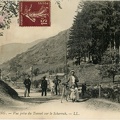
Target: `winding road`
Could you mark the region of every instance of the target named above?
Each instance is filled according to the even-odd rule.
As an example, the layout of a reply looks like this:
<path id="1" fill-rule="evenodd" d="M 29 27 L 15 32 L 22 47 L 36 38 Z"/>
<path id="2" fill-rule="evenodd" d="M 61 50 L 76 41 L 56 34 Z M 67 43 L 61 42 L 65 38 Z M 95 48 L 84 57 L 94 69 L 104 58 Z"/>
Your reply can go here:
<path id="1" fill-rule="evenodd" d="M 116 103 L 103 99 L 93 99 L 85 100 L 85 101 L 81 99 L 80 102 L 76 102 L 68 101 L 63 100 L 63 103 L 60 102 L 60 96 L 51 96 L 49 92 L 48 95 L 49 96 L 43 96 L 42 98 L 39 92 L 32 91 L 30 95 L 30 97 L 23 97 L 24 90 L 16 89 L 16 90 L 21 98 L 20 100 L 15 100 L 15 105 L 10 106 L 6 107 L 7 109 L 4 108 L 5 113 L 4 115 L 0 114 L 1 118 L 24 118 L 30 119 L 37 118 L 41 119 L 45 118 L 50 119 L 71 119 L 90 120 L 94 120 L 92 119 L 99 120 L 120 120 L 120 104 Z"/>

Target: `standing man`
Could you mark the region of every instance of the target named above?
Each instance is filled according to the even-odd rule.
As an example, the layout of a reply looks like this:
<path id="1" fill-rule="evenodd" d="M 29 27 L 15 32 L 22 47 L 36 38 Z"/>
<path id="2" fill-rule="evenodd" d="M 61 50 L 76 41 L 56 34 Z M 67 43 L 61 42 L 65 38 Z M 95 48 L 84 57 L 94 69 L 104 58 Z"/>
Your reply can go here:
<path id="1" fill-rule="evenodd" d="M 75 71 L 73 70 L 72 69 L 71 74 L 68 80 L 69 81 L 67 81 L 71 89 L 72 86 L 75 86 L 75 91 L 76 99 L 75 99 L 78 103 L 79 99 L 78 86 L 78 82 L 79 82 L 78 78 L 75 74 Z"/>
<path id="2" fill-rule="evenodd" d="M 30 92 L 30 88 L 31 84 L 30 76 L 28 75 L 26 75 L 26 77 L 24 81 L 25 89 L 24 96 L 25 98 L 27 94 L 27 97 L 31 97 L 29 96 Z"/>
<path id="3" fill-rule="evenodd" d="M 61 82 L 60 78 L 59 80 L 57 74 L 56 77 L 53 81 L 55 88 L 55 92 L 57 96 L 58 94 L 58 89 L 59 85 Z"/>
<path id="4" fill-rule="evenodd" d="M 47 95 L 47 83 L 46 76 L 44 76 L 42 81 L 41 82 L 42 93 L 41 96 L 43 96 L 44 92 L 46 97 Z"/>

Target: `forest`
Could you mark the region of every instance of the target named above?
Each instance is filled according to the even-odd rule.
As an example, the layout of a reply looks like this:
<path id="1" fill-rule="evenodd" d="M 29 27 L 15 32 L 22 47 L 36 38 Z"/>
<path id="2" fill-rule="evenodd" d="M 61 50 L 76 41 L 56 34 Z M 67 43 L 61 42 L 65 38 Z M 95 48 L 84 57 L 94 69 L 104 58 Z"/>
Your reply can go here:
<path id="1" fill-rule="evenodd" d="M 80 2 L 80 3 L 77 10 L 77 14 L 74 18 L 74 22 L 70 31 L 70 33 L 69 40 L 67 45 L 68 53 L 68 59 L 73 59 L 76 65 L 80 65 L 82 58 L 83 60 L 83 57 L 85 62 L 87 57 L 88 59 L 88 63 L 98 64 L 100 65 L 98 69 L 100 70 L 100 74 L 102 77 L 111 76 L 113 77 L 113 81 L 114 83 L 114 78 L 116 74 L 119 74 L 120 70 L 120 63 L 119 65 L 120 59 L 120 2 L 118 1 L 88 1 L 84 2 Z"/>

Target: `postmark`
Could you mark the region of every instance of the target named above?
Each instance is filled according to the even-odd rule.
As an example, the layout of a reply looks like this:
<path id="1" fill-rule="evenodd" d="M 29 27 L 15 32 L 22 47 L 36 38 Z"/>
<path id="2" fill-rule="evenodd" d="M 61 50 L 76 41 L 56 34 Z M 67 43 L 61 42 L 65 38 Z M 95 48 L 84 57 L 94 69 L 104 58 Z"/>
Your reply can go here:
<path id="1" fill-rule="evenodd" d="M 19 21 L 20 19 L 19 24 L 21 26 L 50 26 L 50 1 L 20 1 L 19 4 Z"/>

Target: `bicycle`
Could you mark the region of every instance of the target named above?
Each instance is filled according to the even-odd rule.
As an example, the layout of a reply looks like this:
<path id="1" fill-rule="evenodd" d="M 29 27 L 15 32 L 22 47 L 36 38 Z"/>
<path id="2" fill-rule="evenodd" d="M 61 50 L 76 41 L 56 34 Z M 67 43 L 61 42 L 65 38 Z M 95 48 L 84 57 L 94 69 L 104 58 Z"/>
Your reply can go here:
<path id="1" fill-rule="evenodd" d="M 63 86 L 61 96 L 61 104 L 64 97 L 66 100 L 67 102 L 69 97 L 70 98 L 71 91 L 70 90 L 70 86 L 69 88 L 68 83 L 64 83 L 62 84 Z"/>

